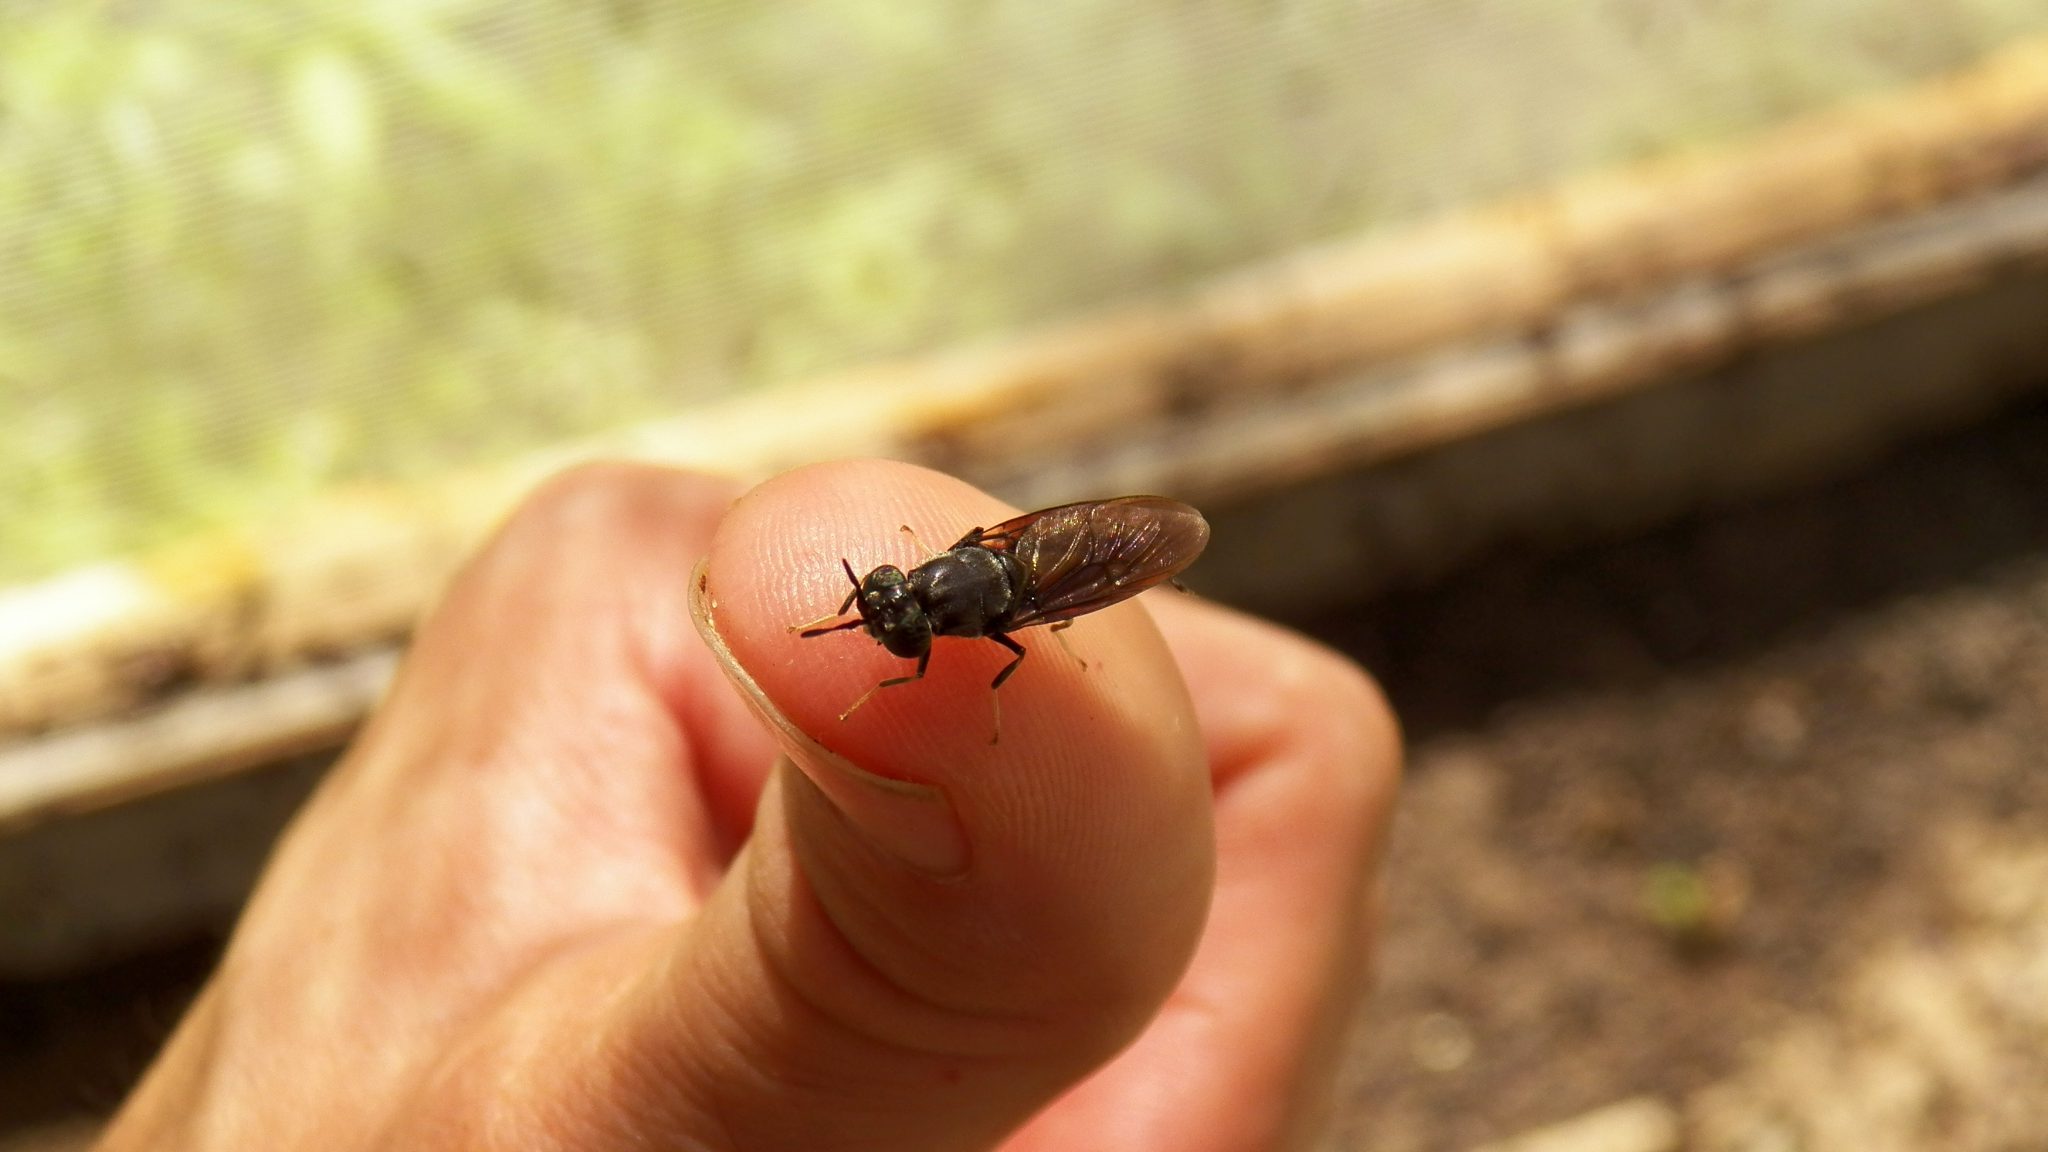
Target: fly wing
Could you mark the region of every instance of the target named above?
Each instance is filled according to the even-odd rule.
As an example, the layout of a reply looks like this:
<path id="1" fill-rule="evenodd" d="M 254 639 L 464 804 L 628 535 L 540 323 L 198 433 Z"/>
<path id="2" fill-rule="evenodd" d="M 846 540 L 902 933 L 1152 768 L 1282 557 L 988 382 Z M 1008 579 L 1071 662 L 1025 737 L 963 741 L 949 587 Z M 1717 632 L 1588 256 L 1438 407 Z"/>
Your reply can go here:
<path id="1" fill-rule="evenodd" d="M 1208 542 L 1209 526 L 1197 510 L 1179 502 L 1156 496 L 1135 496 L 1065 505 L 1022 516 L 969 537 L 968 541 L 1012 556 L 1025 578 L 1023 604 L 1006 626 L 1013 629 L 1070 619 L 1124 600 L 1173 577 L 1195 560 Z"/>

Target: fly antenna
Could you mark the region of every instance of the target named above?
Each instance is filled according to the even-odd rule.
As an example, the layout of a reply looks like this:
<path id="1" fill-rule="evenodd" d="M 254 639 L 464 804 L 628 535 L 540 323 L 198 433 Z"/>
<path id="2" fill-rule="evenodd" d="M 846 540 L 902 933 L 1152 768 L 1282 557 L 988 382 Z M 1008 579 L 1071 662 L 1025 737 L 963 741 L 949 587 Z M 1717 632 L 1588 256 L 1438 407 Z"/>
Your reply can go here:
<path id="1" fill-rule="evenodd" d="M 861 591 L 861 583 L 847 559 L 842 558 L 842 567 L 849 579 L 852 588 L 840 607 L 839 613 L 843 614 L 851 610 Z"/>
<path id="2" fill-rule="evenodd" d="M 864 627 L 866 621 L 855 619 L 821 627 L 815 627 L 803 625 L 791 626 L 790 631 L 799 631 L 801 637 L 810 638 Z M 830 620 L 834 617 L 824 617 L 821 621 L 812 623 L 822 623 L 822 620 Z"/>
<path id="3" fill-rule="evenodd" d="M 788 632 L 799 632 L 806 638 L 864 626 L 864 620 L 860 619 L 845 622 L 829 628 L 818 627 L 848 612 L 853 606 L 860 592 L 860 582 L 847 559 L 842 558 L 842 567 L 854 587 L 836 612 L 806 623 L 787 626 Z"/>

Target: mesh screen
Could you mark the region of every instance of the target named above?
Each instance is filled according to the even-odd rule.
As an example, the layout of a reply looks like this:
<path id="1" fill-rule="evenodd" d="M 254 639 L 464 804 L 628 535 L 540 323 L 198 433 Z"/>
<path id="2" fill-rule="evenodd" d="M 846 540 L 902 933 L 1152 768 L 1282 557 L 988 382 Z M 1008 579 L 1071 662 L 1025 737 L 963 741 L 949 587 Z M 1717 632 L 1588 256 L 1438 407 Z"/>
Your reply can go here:
<path id="1" fill-rule="evenodd" d="M 1010 330 L 1134 294 L 1161 293 L 1238 262 L 1546 182 L 1573 171 L 1709 142 L 1825 103 L 1961 65 L 2012 37 L 2048 28 L 2048 0 L 989 0 L 980 3 L 849 0 L 674 4 L 635 0 L 15 0 L 0 15 L 0 582 L 19 580 L 208 525 L 269 514 L 336 480 L 427 473 L 676 408 L 706 395 Z"/>

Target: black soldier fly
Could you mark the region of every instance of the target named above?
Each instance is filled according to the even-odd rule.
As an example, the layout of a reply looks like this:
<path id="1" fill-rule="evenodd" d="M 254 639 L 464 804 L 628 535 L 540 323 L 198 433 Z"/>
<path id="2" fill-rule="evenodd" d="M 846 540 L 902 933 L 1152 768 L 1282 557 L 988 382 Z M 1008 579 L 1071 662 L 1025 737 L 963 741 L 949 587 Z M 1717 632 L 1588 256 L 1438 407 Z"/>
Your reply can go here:
<path id="1" fill-rule="evenodd" d="M 988 638 L 1015 655 L 990 682 L 993 693 L 1015 672 L 1028 653 L 1009 633 L 1042 624 L 1060 632 L 1076 617 L 1110 606 L 1169 580 L 1195 560 L 1208 542 L 1209 526 L 1198 511 L 1182 503 L 1157 496 L 1132 496 L 1064 505 L 1019 516 L 989 529 L 973 528 L 950 547 L 906 572 L 892 564 L 876 567 L 861 579 L 844 558 L 841 565 L 854 587 L 832 619 L 858 607 L 859 617 L 824 627 L 794 626 L 805 638 L 861 628 L 894 655 L 918 660 L 914 674 L 882 680 L 840 715 L 843 720 L 880 690 L 924 677 L 935 637 Z M 996 740 L 1001 737 L 998 696 Z"/>

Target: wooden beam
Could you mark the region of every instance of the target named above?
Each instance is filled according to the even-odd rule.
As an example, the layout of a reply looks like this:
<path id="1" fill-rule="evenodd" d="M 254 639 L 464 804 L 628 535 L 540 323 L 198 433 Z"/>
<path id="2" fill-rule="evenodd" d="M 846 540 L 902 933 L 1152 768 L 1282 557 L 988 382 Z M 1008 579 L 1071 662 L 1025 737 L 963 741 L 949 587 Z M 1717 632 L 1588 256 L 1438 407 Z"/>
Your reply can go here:
<path id="1" fill-rule="evenodd" d="M 396 651 L 384 649 L 258 682 L 194 690 L 147 714 L 0 748 L 0 837 L 62 817 L 113 806 L 299 755 L 334 748 L 345 742 L 381 696 L 397 665 Z"/>

